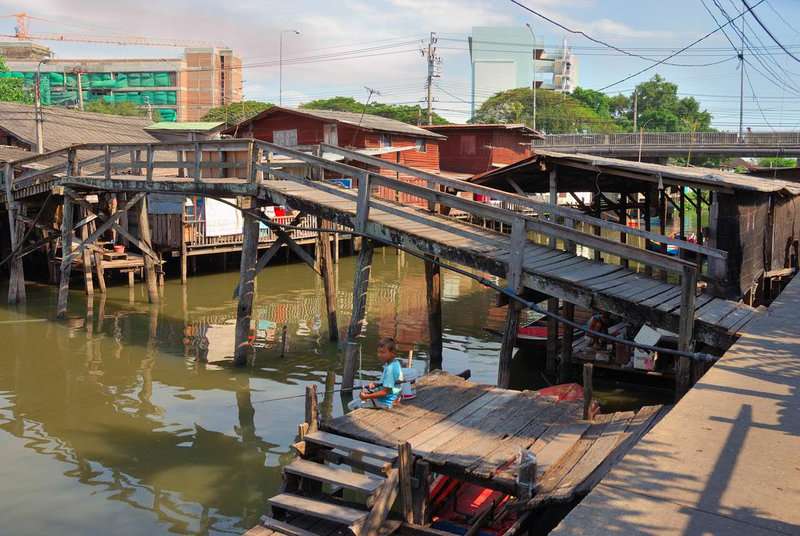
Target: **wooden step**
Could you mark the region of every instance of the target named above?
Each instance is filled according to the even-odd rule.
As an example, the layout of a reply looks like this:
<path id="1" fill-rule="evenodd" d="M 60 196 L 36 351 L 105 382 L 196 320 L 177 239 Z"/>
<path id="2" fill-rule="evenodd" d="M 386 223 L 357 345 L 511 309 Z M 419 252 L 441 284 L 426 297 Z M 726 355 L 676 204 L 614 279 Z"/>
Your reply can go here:
<path id="1" fill-rule="evenodd" d="M 315 431 L 304 436 L 303 439 L 317 444 L 332 448 L 337 448 L 345 451 L 350 454 L 357 453 L 370 457 L 389 462 L 394 462 L 398 455 L 397 450 L 368 443 L 321 431 Z"/>
<path id="2" fill-rule="evenodd" d="M 358 525 L 364 521 L 369 513 L 368 511 L 334 504 L 307 498 L 296 495 L 286 493 L 282 493 L 269 499 L 268 502 L 272 505 L 276 507 L 285 509 L 349 526 Z"/>
<path id="3" fill-rule="evenodd" d="M 355 473 L 345 469 L 333 468 L 323 464 L 301 459 L 297 459 L 290 464 L 284 467 L 284 471 L 300 476 L 362 492 L 369 494 L 374 493 L 376 489 L 380 487 L 385 480 L 366 475 Z"/>
<path id="4" fill-rule="evenodd" d="M 315 533 L 309 531 L 282 521 L 277 520 L 268 516 L 261 516 L 261 525 L 267 529 L 289 536 L 320 536 Z"/>

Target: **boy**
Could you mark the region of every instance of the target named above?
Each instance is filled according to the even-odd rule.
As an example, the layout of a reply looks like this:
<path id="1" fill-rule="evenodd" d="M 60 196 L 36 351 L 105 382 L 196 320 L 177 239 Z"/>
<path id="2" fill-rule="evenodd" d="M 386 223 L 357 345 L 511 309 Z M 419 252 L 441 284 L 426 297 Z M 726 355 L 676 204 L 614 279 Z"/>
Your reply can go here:
<path id="1" fill-rule="evenodd" d="M 390 408 L 399 401 L 403 378 L 400 364 L 396 359 L 396 343 L 394 339 L 389 337 L 380 339 L 377 346 L 377 358 L 385 365 L 378 387 L 372 382 L 367 389 L 359 393 L 360 401 L 355 401 L 352 408 L 357 407 Z"/>

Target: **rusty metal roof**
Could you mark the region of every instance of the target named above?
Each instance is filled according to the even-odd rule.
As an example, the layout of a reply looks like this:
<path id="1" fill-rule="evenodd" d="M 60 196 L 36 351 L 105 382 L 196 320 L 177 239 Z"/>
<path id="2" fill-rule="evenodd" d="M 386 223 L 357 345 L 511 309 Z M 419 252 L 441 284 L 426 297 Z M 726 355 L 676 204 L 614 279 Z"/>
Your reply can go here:
<path id="1" fill-rule="evenodd" d="M 531 128 L 526 125 L 518 123 L 511 123 L 507 124 L 459 124 L 437 125 L 426 125 L 421 127 L 434 132 L 445 132 L 452 130 L 469 130 L 492 129 L 519 131 L 522 135 L 529 136 L 536 139 L 545 139 L 545 136 L 538 131 Z"/>
<path id="2" fill-rule="evenodd" d="M 542 159 L 561 165 L 585 169 L 590 173 L 600 172 L 611 175 L 615 173 L 639 175 L 644 180 L 656 180 L 660 178 L 687 186 L 761 192 L 777 192 L 784 191 L 792 195 L 800 195 L 800 186 L 795 182 L 762 178 L 709 168 L 693 167 L 682 167 L 639 162 L 581 154 L 568 154 L 534 149 L 533 156 L 502 168 L 473 176 L 469 181 L 483 184 L 487 184 L 514 174 L 517 181 L 521 175 L 539 170 Z"/>
<path id="3" fill-rule="evenodd" d="M 151 120 L 145 117 L 130 117 L 79 111 L 46 105 L 43 109 L 43 134 L 45 151 L 55 150 L 72 145 L 83 143 L 155 143 L 159 141 L 145 131 L 144 127 L 152 124 Z M 34 146 L 36 138 L 34 106 L 18 103 L 0 102 L 0 129 L 8 132 L 17 138 Z"/>
<path id="4" fill-rule="evenodd" d="M 308 109 L 299 109 L 274 106 L 253 117 L 223 131 L 223 133 L 227 134 L 242 130 L 244 126 L 279 112 L 284 112 L 353 126 L 357 126 L 366 131 L 374 131 L 401 134 L 413 137 L 417 137 L 437 139 L 446 139 L 446 137 L 427 130 L 423 128 L 392 119 L 374 115 L 339 111 Z"/>

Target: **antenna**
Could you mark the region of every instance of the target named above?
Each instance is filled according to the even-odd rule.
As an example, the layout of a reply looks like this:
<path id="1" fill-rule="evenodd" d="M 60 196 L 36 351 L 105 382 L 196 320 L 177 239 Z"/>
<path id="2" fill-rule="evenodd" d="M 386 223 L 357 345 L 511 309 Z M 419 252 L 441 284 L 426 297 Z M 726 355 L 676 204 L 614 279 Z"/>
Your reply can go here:
<path id="1" fill-rule="evenodd" d="M 353 136 L 350 146 L 354 146 L 355 140 L 368 105 L 371 98 L 373 94 L 377 94 L 378 96 L 382 96 L 380 92 L 377 90 L 364 86 L 364 87 L 369 93 L 368 97 L 362 110 L 362 113 L 360 117 Z"/>

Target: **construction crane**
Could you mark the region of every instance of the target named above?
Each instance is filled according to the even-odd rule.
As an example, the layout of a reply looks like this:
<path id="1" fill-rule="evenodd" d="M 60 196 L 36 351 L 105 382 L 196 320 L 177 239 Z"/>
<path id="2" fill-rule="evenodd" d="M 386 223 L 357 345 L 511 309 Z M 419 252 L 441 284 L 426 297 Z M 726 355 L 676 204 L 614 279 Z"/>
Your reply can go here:
<path id="1" fill-rule="evenodd" d="M 86 33 L 29 32 L 29 27 L 32 20 L 74 27 L 78 29 L 96 31 L 93 28 L 64 23 L 28 15 L 24 13 L 0 16 L 0 18 L 15 18 L 14 34 L 0 34 L 0 38 L 13 38 L 21 41 L 26 40 L 42 41 L 43 40 L 114 44 L 119 45 L 132 45 L 174 47 L 212 47 L 225 48 L 224 43 L 193 40 L 175 40 L 155 39 L 113 32 L 109 35 Z"/>

